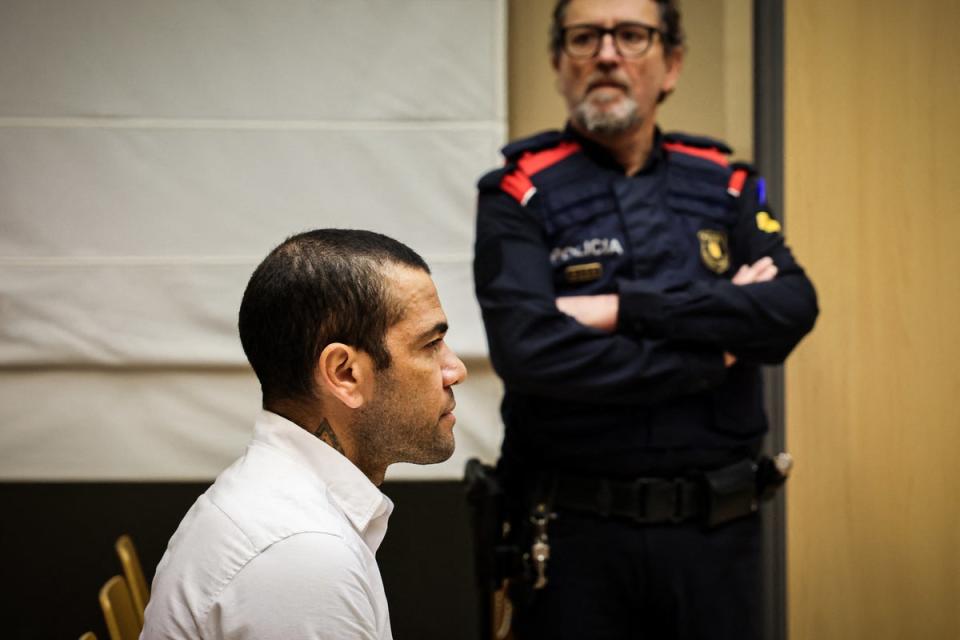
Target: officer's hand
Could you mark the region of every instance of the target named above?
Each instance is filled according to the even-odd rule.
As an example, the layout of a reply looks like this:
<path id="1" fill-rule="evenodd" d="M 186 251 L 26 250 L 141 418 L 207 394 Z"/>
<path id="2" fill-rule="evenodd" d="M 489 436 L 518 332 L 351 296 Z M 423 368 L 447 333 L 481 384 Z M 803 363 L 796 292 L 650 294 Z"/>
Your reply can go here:
<path id="1" fill-rule="evenodd" d="M 732 283 L 739 286 L 769 281 L 775 278 L 778 272 L 778 268 L 774 263 L 772 258 L 766 256 L 761 258 L 751 265 L 742 265 L 735 274 L 732 279 Z M 734 354 L 727 352 L 723 352 L 724 366 L 728 368 L 733 366 L 738 360 Z"/>
<path id="2" fill-rule="evenodd" d="M 571 316 L 582 324 L 607 332 L 612 332 L 616 329 L 619 306 L 619 296 L 615 294 L 600 294 L 596 295 L 572 296 L 557 297 L 556 302 L 557 308 L 564 313 Z"/>
<path id="3" fill-rule="evenodd" d="M 743 285 L 769 281 L 773 279 L 777 274 L 778 270 L 771 257 L 764 256 L 751 265 L 742 265 L 732 279 L 733 284 L 738 285 Z"/>

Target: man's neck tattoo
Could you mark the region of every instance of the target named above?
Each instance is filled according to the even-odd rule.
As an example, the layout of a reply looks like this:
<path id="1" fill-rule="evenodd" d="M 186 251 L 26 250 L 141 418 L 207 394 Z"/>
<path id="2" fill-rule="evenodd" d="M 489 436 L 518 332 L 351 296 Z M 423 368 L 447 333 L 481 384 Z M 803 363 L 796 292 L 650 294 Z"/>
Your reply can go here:
<path id="1" fill-rule="evenodd" d="M 316 437 L 339 452 L 340 454 L 345 455 L 342 447 L 335 433 L 326 419 L 324 419 L 318 428 L 314 433 L 315 437 Z"/>

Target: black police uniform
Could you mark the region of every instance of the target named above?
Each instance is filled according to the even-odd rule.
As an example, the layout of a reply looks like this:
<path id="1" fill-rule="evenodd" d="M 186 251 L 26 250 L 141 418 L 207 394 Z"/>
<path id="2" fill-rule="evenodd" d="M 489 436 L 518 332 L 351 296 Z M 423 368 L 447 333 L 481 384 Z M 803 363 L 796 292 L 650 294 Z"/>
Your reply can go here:
<path id="1" fill-rule="evenodd" d="M 598 478 L 621 484 L 640 478 L 684 478 L 756 457 L 766 430 L 760 364 L 781 363 L 813 325 L 818 312 L 815 290 L 786 245 L 766 202 L 763 181 L 747 166 L 728 163 L 729 149 L 718 140 L 657 132 L 651 156 L 639 173 L 628 177 L 606 150 L 568 130 L 548 132 L 505 146 L 506 165 L 480 179 L 474 270 L 477 295 L 483 313 L 492 363 L 505 385 L 502 414 L 506 430 L 498 468 L 521 529 L 533 500 L 549 499 L 558 477 L 581 490 L 585 509 L 551 505 L 558 516 L 547 525 L 552 554 L 547 567 L 548 584 L 529 601 L 518 597 L 516 626 L 522 637 L 564 638 L 759 637 L 759 521 L 755 514 L 707 531 L 696 519 L 704 506 L 702 495 L 669 503 L 676 512 L 647 521 L 610 507 L 608 487 L 592 498 Z M 611 334 L 585 326 L 557 309 L 556 296 L 618 293 L 620 308 L 617 329 Z M 738 287 L 730 279 L 739 267 L 770 255 L 779 269 L 776 279 Z M 725 350 L 737 356 L 735 367 L 724 367 Z"/>

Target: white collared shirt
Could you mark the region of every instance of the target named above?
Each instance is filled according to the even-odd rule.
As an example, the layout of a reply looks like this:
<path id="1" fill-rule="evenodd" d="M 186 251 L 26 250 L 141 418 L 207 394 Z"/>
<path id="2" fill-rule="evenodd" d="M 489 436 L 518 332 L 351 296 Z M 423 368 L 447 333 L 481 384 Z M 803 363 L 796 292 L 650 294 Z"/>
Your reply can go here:
<path id="1" fill-rule="evenodd" d="M 171 539 L 156 572 L 141 639 L 268 639 L 272 638 L 383 639 L 392 638 L 387 603 L 374 553 L 384 538 L 393 503 L 350 461 L 303 429 L 278 415 L 264 411 L 258 418 L 252 440 L 242 457 L 221 473 L 212 486 L 194 503 Z"/>

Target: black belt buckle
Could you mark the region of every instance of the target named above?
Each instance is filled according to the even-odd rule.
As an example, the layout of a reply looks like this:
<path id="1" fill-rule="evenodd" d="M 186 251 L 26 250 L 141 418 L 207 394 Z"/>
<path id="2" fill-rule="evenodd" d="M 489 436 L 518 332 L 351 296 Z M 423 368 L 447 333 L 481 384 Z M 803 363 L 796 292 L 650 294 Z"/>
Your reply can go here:
<path id="1" fill-rule="evenodd" d="M 670 519 L 672 523 L 679 524 L 686 520 L 685 508 L 688 506 L 684 504 L 685 493 L 684 491 L 685 485 L 684 480 L 676 479 L 672 483 L 672 487 L 674 494 L 674 507 Z"/>
<path id="2" fill-rule="evenodd" d="M 638 478 L 632 483 L 633 503 L 633 520 L 639 524 L 645 524 L 649 523 L 648 510 L 649 496 L 648 488 L 651 484 L 651 480 L 644 478 Z"/>
<path id="3" fill-rule="evenodd" d="M 707 507 L 705 515 L 705 523 L 707 527 L 714 527 L 732 520 L 755 513 L 758 509 L 757 486 L 756 481 L 758 466 L 753 460 L 746 459 L 728 466 L 705 473 L 704 478 L 707 491 Z"/>
<path id="4" fill-rule="evenodd" d="M 669 522 L 676 524 L 684 521 L 686 517 L 684 510 L 684 481 L 680 479 L 662 479 L 640 478 L 633 482 L 634 503 L 633 520 L 639 524 L 656 524 Z"/>

